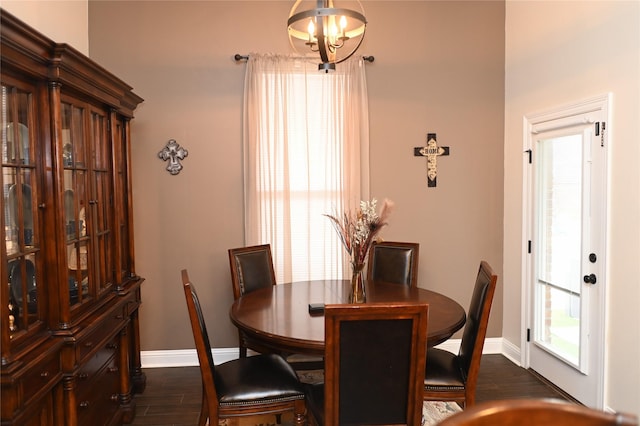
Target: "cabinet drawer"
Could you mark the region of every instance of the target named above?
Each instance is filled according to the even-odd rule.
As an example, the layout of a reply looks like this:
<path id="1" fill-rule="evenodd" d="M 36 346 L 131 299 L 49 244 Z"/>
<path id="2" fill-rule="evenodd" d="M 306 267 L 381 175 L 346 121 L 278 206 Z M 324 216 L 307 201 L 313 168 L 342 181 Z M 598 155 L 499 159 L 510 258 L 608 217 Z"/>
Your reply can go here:
<path id="1" fill-rule="evenodd" d="M 126 306 L 126 315 L 129 316 L 134 312 L 140 307 L 141 303 L 135 296 L 136 295 L 132 295 L 127 301 Z"/>
<path id="2" fill-rule="evenodd" d="M 41 399 L 36 401 L 18 415 L 12 419 L 12 425 L 31 426 L 54 425 L 54 417 L 53 392 L 47 392 Z"/>
<path id="3" fill-rule="evenodd" d="M 29 403 L 31 399 L 46 389 L 51 389 L 61 377 L 62 373 L 59 352 L 52 352 L 31 367 L 24 376 L 22 381 L 23 385 L 23 390 L 25 398 L 25 403 Z"/>
<path id="4" fill-rule="evenodd" d="M 114 364 L 112 358 L 114 358 L 117 352 L 118 346 L 117 347 L 118 337 L 117 335 L 102 346 L 101 349 L 91 356 L 78 372 L 76 376 L 77 380 L 77 391 L 79 395 L 85 393 L 85 388 L 90 388 L 98 373 L 108 364 L 107 368 L 113 372 L 117 372 L 117 365 Z"/>
<path id="5" fill-rule="evenodd" d="M 51 339 L 45 339 L 37 344 L 37 349 L 27 353 L 17 361 L 3 368 L 1 379 L 0 394 L 0 417 L 3 426 L 8 419 L 15 420 L 14 424 L 23 424 L 28 423 L 25 419 L 36 415 L 44 401 L 48 399 L 48 395 L 62 378 L 62 368 L 60 354 L 62 342 Z"/>
<path id="6" fill-rule="evenodd" d="M 103 425 L 109 423 L 119 407 L 119 374 L 115 357 L 111 357 L 108 361 L 95 375 L 91 380 L 86 381 L 83 385 L 79 387 L 77 396 L 77 416 L 79 425 Z"/>
<path id="7" fill-rule="evenodd" d="M 118 305 L 117 308 L 108 312 L 103 321 L 98 321 L 98 326 L 94 327 L 90 332 L 78 339 L 76 347 L 76 358 L 79 364 L 83 364 L 87 361 L 85 358 L 95 351 L 97 347 L 105 344 L 108 339 L 120 330 L 126 325 L 127 318 L 124 313 L 125 310 L 123 305 Z"/>

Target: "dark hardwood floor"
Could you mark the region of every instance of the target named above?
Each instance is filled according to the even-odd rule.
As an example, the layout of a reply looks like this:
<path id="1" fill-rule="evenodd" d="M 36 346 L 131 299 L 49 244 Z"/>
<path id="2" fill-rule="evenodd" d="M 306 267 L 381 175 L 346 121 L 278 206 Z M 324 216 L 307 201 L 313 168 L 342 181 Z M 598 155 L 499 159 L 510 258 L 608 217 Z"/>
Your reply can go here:
<path id="1" fill-rule="evenodd" d="M 199 367 L 181 367 L 179 368 L 168 368 L 146 369 L 147 383 L 145 392 L 135 397 L 137 405 L 137 414 L 132 425 L 179 426 L 196 425 L 200 408 L 201 388 Z M 529 398 L 551 398 L 568 399 L 565 395 L 532 372 L 517 366 L 502 355 L 483 355 L 476 396 L 477 402 L 504 399 Z"/>

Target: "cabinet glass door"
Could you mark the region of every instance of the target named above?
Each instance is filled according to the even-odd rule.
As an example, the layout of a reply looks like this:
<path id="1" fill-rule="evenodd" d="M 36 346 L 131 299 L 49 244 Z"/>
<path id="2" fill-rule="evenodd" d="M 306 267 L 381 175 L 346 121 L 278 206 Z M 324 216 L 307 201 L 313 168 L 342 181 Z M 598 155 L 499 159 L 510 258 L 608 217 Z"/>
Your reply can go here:
<path id="1" fill-rule="evenodd" d="M 88 169 L 85 124 L 85 108 L 68 103 L 63 103 L 61 110 L 64 180 L 64 214 L 67 254 L 67 260 L 69 301 L 72 306 L 90 299 L 93 285 L 89 272 L 89 266 L 92 248 L 90 242 L 88 231 L 90 227 L 88 214 L 90 198 L 89 173 Z"/>
<path id="2" fill-rule="evenodd" d="M 108 116 L 102 109 L 64 97 L 62 105 L 62 131 L 65 201 L 65 213 L 64 217 L 66 233 L 69 299 L 72 306 L 84 303 L 97 297 L 112 288 L 114 270 L 113 247 L 113 163 L 111 143 L 109 139 Z"/>
<path id="3" fill-rule="evenodd" d="M 12 340 L 36 328 L 42 315 L 40 301 L 44 293 L 39 285 L 41 263 L 38 205 L 38 181 L 36 173 L 36 161 L 34 153 L 35 141 L 35 132 L 33 88 L 16 83 L 14 84 L 3 79 L 1 87 L 1 136 L 2 174 L 0 180 L 3 196 L 1 225 L 1 230 L 5 243 L 2 255 L 2 318 L 0 322 L 3 327 L 7 327 Z"/>
<path id="4" fill-rule="evenodd" d="M 108 137 L 107 117 L 102 110 L 95 110 L 90 111 L 91 147 L 91 169 L 92 197 L 90 201 L 93 227 L 92 236 L 94 243 L 95 260 L 94 267 L 94 279 L 96 283 L 98 292 L 106 291 L 112 287 L 114 267 L 112 243 L 113 235 L 113 184 L 111 144 Z"/>

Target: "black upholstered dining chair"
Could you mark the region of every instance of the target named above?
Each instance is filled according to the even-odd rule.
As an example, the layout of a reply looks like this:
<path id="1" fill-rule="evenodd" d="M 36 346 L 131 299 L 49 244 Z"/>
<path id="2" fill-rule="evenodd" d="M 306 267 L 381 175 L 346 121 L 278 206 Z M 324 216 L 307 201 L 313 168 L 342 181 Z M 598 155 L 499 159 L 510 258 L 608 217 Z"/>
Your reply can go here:
<path id="1" fill-rule="evenodd" d="M 244 294 L 260 288 L 271 286 L 276 284 L 275 272 L 273 266 L 271 248 L 269 244 L 259 245 L 228 249 L 234 298 L 237 299 Z"/>
<path id="2" fill-rule="evenodd" d="M 521 400 L 506 400 L 485 402 L 466 409 L 447 418 L 440 422 L 439 426 L 528 426 L 551 425 L 600 426 L 638 426 L 638 417 L 632 414 L 604 412 L 578 404 L 565 401 L 550 399 L 523 399 Z"/>
<path id="3" fill-rule="evenodd" d="M 271 248 L 269 244 L 260 245 L 229 249 L 229 257 L 232 287 L 235 300 L 247 293 L 263 287 L 268 287 L 276 284 L 275 272 L 273 266 Z M 261 348 L 251 343 L 243 333 L 239 330 L 239 345 L 240 357 L 247 357 L 247 348 L 253 349 L 259 352 L 263 351 Z"/>
<path id="4" fill-rule="evenodd" d="M 368 257 L 368 278 L 372 280 L 382 281 L 407 285 L 413 287 L 417 286 L 419 255 L 419 243 L 382 241 L 384 242 L 374 242 L 370 250 Z"/>
<path id="5" fill-rule="evenodd" d="M 270 244 L 259 245 L 228 249 L 234 301 L 249 292 L 262 288 L 276 285 L 276 281 Z M 282 354 L 295 369 L 316 369 L 324 367 L 324 362 L 322 358 L 298 354 Z M 271 352 L 271 349 L 261 347 L 258 343 L 248 338 L 242 331 L 238 330 L 239 340 L 239 353 L 242 358 L 247 356 L 247 350 L 251 349 L 257 352 Z"/>
<path id="6" fill-rule="evenodd" d="M 306 406 L 304 389 L 292 367 L 278 354 L 264 354 L 232 360 L 218 365 L 214 364 L 210 343 L 198 296 L 186 270 L 182 270 L 182 281 L 201 372 L 203 389 L 202 396 L 202 404 L 198 425 L 218 425 L 220 419 L 261 414 L 270 414 L 279 415 L 286 412 L 293 412 L 295 424 L 301 426 L 306 424 Z"/>
<path id="7" fill-rule="evenodd" d="M 424 399 L 432 401 L 456 401 L 464 408 L 472 406 L 475 402 L 476 385 L 492 302 L 497 282 L 497 278 L 488 262 L 481 261 L 477 275 L 458 354 L 436 348 L 429 348 L 427 352 L 426 369 L 424 384 Z"/>
<path id="8" fill-rule="evenodd" d="M 309 385 L 307 392 L 307 404 L 310 424 L 323 425 L 420 425 L 422 416 L 424 364 L 428 310 L 428 304 L 392 303 L 326 305 L 325 310 L 325 380 L 323 384 Z"/>

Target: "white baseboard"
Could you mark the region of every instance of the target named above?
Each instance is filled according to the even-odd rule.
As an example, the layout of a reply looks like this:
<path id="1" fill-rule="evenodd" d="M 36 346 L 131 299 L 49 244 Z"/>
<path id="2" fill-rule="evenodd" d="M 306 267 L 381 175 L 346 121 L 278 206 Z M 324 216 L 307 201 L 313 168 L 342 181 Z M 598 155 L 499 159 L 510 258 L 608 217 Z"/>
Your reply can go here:
<path id="1" fill-rule="evenodd" d="M 521 349 L 517 346 L 508 340 L 502 338 L 502 354 L 507 358 L 517 365 L 523 367 L 521 362 L 522 356 Z"/>
<path id="2" fill-rule="evenodd" d="M 180 350 L 141 351 L 141 356 L 142 368 L 159 368 L 174 367 L 199 366 L 196 349 L 182 349 Z M 519 365 L 519 362 L 515 362 L 513 357 L 509 356 L 505 351 L 505 347 L 503 338 L 486 338 L 482 354 L 503 354 L 510 360 Z M 239 355 L 239 348 L 216 348 L 212 350 L 215 364 L 219 364 L 233 359 L 237 359 Z M 449 339 L 437 347 L 455 353 L 459 350 L 461 339 Z M 508 350 L 511 352 L 512 348 Z M 515 359 L 519 359 L 519 356 Z"/>
<path id="3" fill-rule="evenodd" d="M 196 349 L 183 349 L 181 350 L 169 350 L 147 351 L 141 351 L 141 358 L 142 368 L 157 368 L 176 367 L 199 366 Z M 217 348 L 212 350 L 215 364 L 219 364 L 239 357 L 239 352 L 238 348 Z"/>
<path id="4" fill-rule="evenodd" d="M 483 348 L 483 354 L 503 354 L 503 338 L 486 338 Z M 459 349 L 461 343 L 461 339 L 450 339 L 435 347 L 441 349 L 446 350 L 453 353 L 457 353 Z"/>

